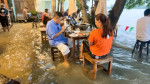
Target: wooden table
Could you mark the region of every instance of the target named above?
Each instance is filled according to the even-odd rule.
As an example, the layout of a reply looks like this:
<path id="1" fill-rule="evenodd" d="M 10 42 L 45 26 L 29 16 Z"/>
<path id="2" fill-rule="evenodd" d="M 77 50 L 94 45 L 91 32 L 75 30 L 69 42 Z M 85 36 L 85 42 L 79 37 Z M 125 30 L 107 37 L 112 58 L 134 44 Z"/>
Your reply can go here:
<path id="1" fill-rule="evenodd" d="M 79 44 L 79 40 L 88 39 L 88 36 L 78 36 L 76 37 L 71 37 L 73 44 L 72 50 L 72 54 L 71 54 L 74 60 L 75 63 L 75 40 L 78 40 L 78 47 L 80 47 Z"/>
<path id="2" fill-rule="evenodd" d="M 68 32 L 66 32 L 65 36 L 71 38 L 73 43 L 72 45 L 73 45 L 71 52 L 71 58 L 72 56 L 75 63 L 75 42 L 77 39 L 78 42 L 78 46 L 77 44 L 78 48 L 80 47 L 79 44 L 79 40 L 89 39 L 88 38 L 88 36 L 86 35 L 78 36 L 74 37 L 70 37 Z"/>

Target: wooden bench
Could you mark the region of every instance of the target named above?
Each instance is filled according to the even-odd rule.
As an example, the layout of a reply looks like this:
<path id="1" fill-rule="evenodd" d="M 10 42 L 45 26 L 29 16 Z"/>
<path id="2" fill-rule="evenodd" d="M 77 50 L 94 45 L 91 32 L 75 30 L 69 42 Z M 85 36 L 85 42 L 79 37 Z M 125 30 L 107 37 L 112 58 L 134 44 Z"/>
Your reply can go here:
<path id="1" fill-rule="evenodd" d="M 42 30 L 41 33 L 41 37 L 42 41 L 46 41 L 47 39 L 46 31 L 44 30 Z"/>
<path id="2" fill-rule="evenodd" d="M 99 69 L 102 69 L 108 73 L 109 76 L 111 73 L 112 66 L 113 58 L 112 56 L 106 56 L 105 58 L 99 59 L 94 59 L 87 53 L 83 53 L 83 70 L 88 73 L 88 75 L 94 79 L 96 79 L 96 74 Z M 91 63 L 93 64 L 93 68 L 92 72 L 90 71 L 86 68 L 85 67 L 85 59 Z M 106 69 L 102 66 L 100 65 L 105 63 L 109 63 L 108 68 L 109 69 Z"/>
<path id="3" fill-rule="evenodd" d="M 39 30 L 41 34 L 41 39 L 43 43 L 44 39 L 45 41 L 49 39 L 48 38 L 46 34 L 46 28 L 39 28 Z"/>

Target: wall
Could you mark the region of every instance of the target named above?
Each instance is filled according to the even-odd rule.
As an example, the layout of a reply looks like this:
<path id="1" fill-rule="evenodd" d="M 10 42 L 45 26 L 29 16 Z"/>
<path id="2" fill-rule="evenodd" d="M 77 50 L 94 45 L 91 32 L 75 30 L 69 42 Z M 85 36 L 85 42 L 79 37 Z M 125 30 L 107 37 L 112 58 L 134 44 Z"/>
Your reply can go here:
<path id="1" fill-rule="evenodd" d="M 51 0 L 37 0 L 36 5 L 36 10 L 39 12 L 44 12 L 44 11 L 46 8 L 50 10 L 48 11 L 51 11 Z"/>
<path id="2" fill-rule="evenodd" d="M 24 7 L 28 7 L 28 11 L 35 10 L 34 0 L 14 0 L 16 13 L 22 13 L 24 8 Z"/>

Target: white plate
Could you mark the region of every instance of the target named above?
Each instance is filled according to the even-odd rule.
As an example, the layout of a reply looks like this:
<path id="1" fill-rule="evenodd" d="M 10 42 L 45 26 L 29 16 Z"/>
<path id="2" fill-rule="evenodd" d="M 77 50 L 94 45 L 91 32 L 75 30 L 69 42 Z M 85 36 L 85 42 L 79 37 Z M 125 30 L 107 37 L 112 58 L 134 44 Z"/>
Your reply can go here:
<path id="1" fill-rule="evenodd" d="M 74 31 L 74 33 L 79 33 L 81 31 Z"/>
<path id="2" fill-rule="evenodd" d="M 79 35 L 77 34 L 73 33 L 68 36 L 72 37 L 77 37 Z"/>

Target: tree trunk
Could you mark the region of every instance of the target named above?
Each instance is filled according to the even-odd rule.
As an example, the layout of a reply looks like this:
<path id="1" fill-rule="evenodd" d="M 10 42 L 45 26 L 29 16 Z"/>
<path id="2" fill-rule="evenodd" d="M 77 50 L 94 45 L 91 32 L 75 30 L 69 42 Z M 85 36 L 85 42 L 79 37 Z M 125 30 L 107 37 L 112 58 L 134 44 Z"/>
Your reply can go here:
<path id="1" fill-rule="evenodd" d="M 51 5 L 52 3 L 51 7 L 52 5 L 51 9 L 52 7 L 52 13 L 55 13 L 56 11 L 56 0 L 51 0 Z"/>
<path id="2" fill-rule="evenodd" d="M 64 14 L 64 1 L 61 1 L 61 8 L 60 12 Z"/>
<path id="3" fill-rule="evenodd" d="M 116 0 L 115 4 L 111 11 L 109 11 L 109 16 L 111 23 L 111 24 L 114 29 L 117 23 L 124 8 L 125 4 L 127 0 Z"/>
<path id="4" fill-rule="evenodd" d="M 62 1 L 58 0 L 57 12 L 58 11 L 59 11 L 60 6 L 60 2 Z"/>
<path id="5" fill-rule="evenodd" d="M 89 22 L 88 19 L 86 10 L 85 5 L 85 1 L 83 0 L 79 0 L 79 2 L 81 6 L 82 14 L 84 22 Z"/>

